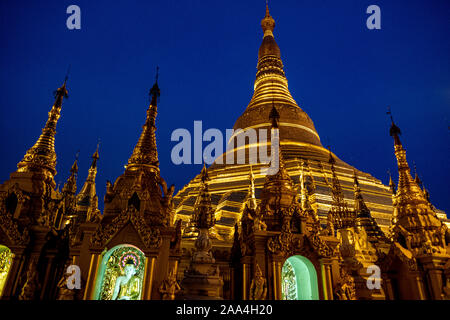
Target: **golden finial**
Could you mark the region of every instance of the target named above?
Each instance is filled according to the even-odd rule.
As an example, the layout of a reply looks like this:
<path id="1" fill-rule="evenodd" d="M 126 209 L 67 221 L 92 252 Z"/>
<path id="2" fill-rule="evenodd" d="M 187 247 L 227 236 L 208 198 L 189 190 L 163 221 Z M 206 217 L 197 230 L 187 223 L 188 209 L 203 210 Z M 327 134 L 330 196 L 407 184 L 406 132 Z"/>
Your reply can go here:
<path id="1" fill-rule="evenodd" d="M 393 181 L 392 176 L 390 170 L 386 171 L 388 172 L 389 178 L 389 187 L 392 194 L 395 194 L 396 192 L 396 188 L 395 190 L 396 186 L 395 183 Z"/>
<path id="2" fill-rule="evenodd" d="M 155 82 L 153 86 L 150 90 L 149 93 L 152 105 L 156 105 L 157 99 L 159 98 L 160 94 L 160 90 L 158 85 L 159 71 L 159 66 L 157 66 L 156 71 Z"/>
<path id="3" fill-rule="evenodd" d="M 70 73 L 71 65 L 69 64 L 67 72 L 65 77 L 64 84 L 66 84 Z"/>
<path id="4" fill-rule="evenodd" d="M 415 175 L 414 180 L 417 184 L 418 185 L 421 187 L 422 187 L 422 182 L 417 172 L 416 164 L 414 160 L 413 163 L 414 169 L 414 173 Z"/>
<path id="5" fill-rule="evenodd" d="M 80 150 L 78 150 L 75 157 L 75 160 L 71 168 L 70 172 L 73 173 L 77 173 L 78 171 L 78 167 L 77 163 L 79 155 Z"/>
<path id="6" fill-rule="evenodd" d="M 70 170 L 70 175 L 63 187 L 62 192 L 75 194 L 77 189 L 76 182 L 78 170 L 78 166 L 77 163 L 79 155 L 79 150 L 78 150 L 75 157 L 75 160 Z M 61 183 L 60 181 L 59 184 L 57 188 L 57 190 L 59 190 L 59 186 Z"/>
<path id="7" fill-rule="evenodd" d="M 100 142 L 100 138 L 98 138 L 98 142 L 97 145 L 96 150 L 92 156 L 93 162 L 92 160 L 91 168 L 96 168 L 98 159 L 99 159 L 99 153 L 98 153 Z"/>
<path id="8" fill-rule="evenodd" d="M 394 139 L 395 145 L 401 145 L 401 142 L 399 138 L 399 135 L 401 135 L 401 131 L 400 129 L 394 122 L 391 110 L 391 109 L 388 105 L 388 111 L 385 113 L 388 114 L 390 117 L 391 120 L 390 135 L 395 138 Z"/>
<path id="9" fill-rule="evenodd" d="M 102 139 L 98 138 L 98 142 L 97 145 L 96 150 L 92 157 L 96 159 L 100 158 L 99 157 L 98 150 L 99 152 L 99 147 L 101 140 Z"/>
<path id="10" fill-rule="evenodd" d="M 269 36 L 273 36 L 273 31 L 275 27 L 275 21 L 271 16 L 269 11 L 268 2 L 267 0 L 266 2 L 266 13 L 264 18 L 262 19 L 261 24 L 264 33 L 264 37 Z"/>

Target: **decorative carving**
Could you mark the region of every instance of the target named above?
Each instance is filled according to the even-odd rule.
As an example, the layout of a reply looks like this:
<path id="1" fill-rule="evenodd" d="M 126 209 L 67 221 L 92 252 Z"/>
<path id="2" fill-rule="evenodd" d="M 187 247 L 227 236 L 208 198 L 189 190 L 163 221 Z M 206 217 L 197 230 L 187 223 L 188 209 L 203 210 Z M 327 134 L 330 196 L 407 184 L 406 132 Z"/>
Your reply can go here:
<path id="1" fill-rule="evenodd" d="M 174 300 L 177 293 L 181 291 L 181 287 L 178 283 L 176 276 L 175 268 L 176 267 L 172 268 L 168 275 L 167 279 L 163 280 L 159 289 L 160 293 L 164 296 L 162 296 L 162 300 Z"/>
<path id="2" fill-rule="evenodd" d="M 7 213 L 3 206 L 0 209 L 0 227 L 5 233 L 10 240 L 14 245 L 19 245 L 26 246 L 30 240 L 28 228 L 24 228 L 22 232 L 20 232 L 17 223 L 13 219 L 11 214 Z"/>
<path id="3" fill-rule="evenodd" d="M 258 264 L 259 263 L 256 263 L 255 270 L 255 274 L 253 279 L 252 280 L 250 288 L 250 295 L 249 293 L 250 300 L 265 300 L 267 293 L 267 283 L 266 278 L 262 276 L 262 272 Z"/>
<path id="4" fill-rule="evenodd" d="M 108 241 L 112 239 L 115 234 L 118 233 L 129 221 L 133 225 L 145 245 L 150 248 L 159 248 L 162 242 L 162 238 L 160 234 L 160 230 L 157 228 L 150 228 L 145 221 L 143 216 L 131 205 L 127 210 L 123 210 L 117 217 L 115 217 L 111 223 L 107 225 L 100 225 L 96 232 L 93 235 L 91 239 L 91 246 L 99 248 L 103 248 Z"/>
<path id="5" fill-rule="evenodd" d="M 58 300 L 74 300 L 75 298 L 75 290 L 73 289 L 69 289 L 67 285 L 68 278 L 69 278 L 71 274 L 65 272 L 60 280 L 57 285 L 58 291 L 57 301 Z"/>
<path id="6" fill-rule="evenodd" d="M 40 289 L 40 285 L 38 277 L 38 273 L 36 269 L 37 263 L 37 257 L 33 258 L 29 265 L 26 276 L 26 281 L 23 287 L 19 296 L 19 300 L 34 300 L 36 296 L 36 294 Z"/>
<path id="7" fill-rule="evenodd" d="M 180 219 L 178 220 L 177 221 L 175 227 L 175 231 L 172 236 L 170 244 L 170 249 L 175 253 L 179 253 L 180 251 L 182 237 L 182 233 L 181 229 L 182 225 L 181 224 L 182 220 Z"/>
<path id="8" fill-rule="evenodd" d="M 336 286 L 334 290 L 334 295 L 337 300 L 356 300 L 356 290 L 354 280 L 352 276 L 350 275 L 341 267 L 340 272 L 340 279 Z"/>
<path id="9" fill-rule="evenodd" d="M 292 244 L 293 237 L 292 233 L 288 232 L 281 232 L 281 233 L 269 239 L 267 243 L 267 247 L 269 251 L 275 254 L 280 254 L 289 255 L 293 248 L 293 242 Z"/>

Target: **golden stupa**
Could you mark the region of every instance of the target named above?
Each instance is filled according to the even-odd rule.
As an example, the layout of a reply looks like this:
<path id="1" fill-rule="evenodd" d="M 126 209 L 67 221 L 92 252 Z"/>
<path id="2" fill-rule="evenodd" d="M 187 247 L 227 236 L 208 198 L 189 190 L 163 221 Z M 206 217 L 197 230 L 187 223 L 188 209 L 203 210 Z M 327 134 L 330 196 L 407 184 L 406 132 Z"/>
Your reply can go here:
<path id="1" fill-rule="evenodd" d="M 391 178 L 388 186 L 370 175 L 354 168 L 323 147 L 311 119 L 297 104 L 289 92 L 279 49 L 273 35 L 275 23 L 267 8 L 262 23 L 264 35 L 260 50 L 253 96 L 247 108 L 234 125 L 235 133 L 230 137 L 228 150 L 173 197 L 174 186 L 168 187 L 160 172 L 156 140 L 158 99 L 160 92 L 157 79 L 150 91 L 151 99 L 141 134 L 123 173 L 113 182 L 107 181 L 103 213 L 99 210 L 96 184 L 98 145 L 83 186 L 77 195 L 78 159 L 74 163 L 61 192 L 55 183 L 56 168 L 55 135 L 64 100 L 68 93 L 65 82 L 55 93 L 55 100 L 39 139 L 26 153 L 9 179 L 0 185 L 0 299 L 5 300 L 233 300 L 426 300 L 450 300 L 450 235 L 445 214 L 435 208 L 417 176 L 413 180 L 400 137 L 401 132 L 392 119 L 390 134 L 393 138 L 399 176 L 397 189 Z M 271 164 L 278 165 L 276 172 L 263 171 L 270 165 L 266 155 L 270 145 Z M 263 139 L 264 132 L 270 131 L 271 139 Z"/>
<path id="2" fill-rule="evenodd" d="M 280 143 L 287 171 L 295 183 L 299 182 L 301 162 L 307 160 L 307 171 L 310 185 L 314 189 L 315 209 L 321 219 L 322 224 L 326 224 L 326 217 L 331 207 L 332 199 L 330 186 L 332 175 L 331 168 L 328 162 L 330 151 L 323 147 L 313 122 L 306 112 L 297 104 L 289 91 L 280 51 L 273 34 L 275 22 L 266 7 L 266 14 L 261 23 L 264 34 L 262 43 L 259 49 L 256 77 L 253 96 L 246 109 L 234 124 L 233 130 L 242 129 L 231 138 L 236 139 L 250 129 L 266 129 L 270 132 L 269 114 L 274 106 L 279 112 Z M 208 169 L 210 180 L 210 191 L 217 221 L 214 232 L 217 239 L 227 241 L 231 246 L 234 225 L 239 222 L 243 209 L 243 201 L 247 195 L 250 183 L 249 179 L 250 171 L 254 172 L 256 197 L 258 200 L 265 176 L 259 170 L 266 165 L 249 163 L 248 151 L 249 143 L 244 146 L 247 151 L 245 164 L 227 164 L 226 158 L 233 154 L 235 160 L 238 147 L 228 147 L 226 152 L 215 161 Z M 336 160 L 335 169 L 343 190 L 345 200 L 352 208 L 354 204 L 353 181 L 354 170 L 357 174 L 363 197 L 372 215 L 384 232 L 388 231 L 393 210 L 392 201 L 392 191 L 379 180 L 367 173 L 361 171 L 346 163 L 333 154 Z M 186 227 L 184 232 L 185 238 L 193 233 L 190 222 L 200 185 L 200 175 L 198 175 L 180 190 L 174 198 L 177 219 L 182 219 Z M 445 218 L 445 213 L 440 212 L 441 218 Z"/>

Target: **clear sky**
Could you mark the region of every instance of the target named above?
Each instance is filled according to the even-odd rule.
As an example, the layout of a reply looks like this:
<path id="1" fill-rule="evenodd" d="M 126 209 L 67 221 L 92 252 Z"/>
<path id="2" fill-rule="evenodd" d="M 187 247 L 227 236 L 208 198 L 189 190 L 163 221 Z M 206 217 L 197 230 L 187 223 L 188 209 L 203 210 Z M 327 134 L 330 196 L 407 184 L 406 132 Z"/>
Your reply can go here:
<path id="1" fill-rule="evenodd" d="M 175 128 L 193 129 L 194 120 L 203 120 L 203 128 L 231 129 L 236 119 L 243 113 L 252 95 L 259 46 L 262 40 L 260 22 L 265 13 L 265 0 L 103 1 L 28 1 L 1 0 L 0 5 L 0 182 L 6 181 L 26 152 L 37 140 L 53 102 L 52 92 L 61 85 L 69 64 L 71 69 L 68 87 L 70 97 L 64 103 L 57 129 L 56 148 L 58 159 L 56 182 L 65 183 L 76 153 L 80 149 L 78 187 L 84 182 L 99 137 L 101 141 L 97 189 L 101 209 L 107 180 L 113 181 L 122 173 L 141 131 L 149 101 L 148 92 L 154 81 L 156 65 L 160 67 L 159 83 L 161 90 L 157 121 L 157 137 L 161 174 L 169 184 L 174 183 L 177 191 L 200 171 L 201 165 L 173 165 L 169 154 L 176 143 L 169 140 Z M 386 109 L 390 104 L 395 119 L 403 134 L 402 139 L 411 168 L 414 161 L 436 207 L 450 212 L 449 182 L 450 28 L 450 1 L 430 1 L 270 0 L 270 12 L 276 21 L 275 37 L 280 47 L 290 90 L 294 98 L 313 120 L 324 146 L 331 145 L 333 150 L 341 159 L 387 183 L 389 170 L 398 178 Z M 73 3 L 81 7 L 81 30 L 68 30 L 66 8 Z M 381 30 L 368 30 L 366 8 L 374 3 L 381 8 Z"/>

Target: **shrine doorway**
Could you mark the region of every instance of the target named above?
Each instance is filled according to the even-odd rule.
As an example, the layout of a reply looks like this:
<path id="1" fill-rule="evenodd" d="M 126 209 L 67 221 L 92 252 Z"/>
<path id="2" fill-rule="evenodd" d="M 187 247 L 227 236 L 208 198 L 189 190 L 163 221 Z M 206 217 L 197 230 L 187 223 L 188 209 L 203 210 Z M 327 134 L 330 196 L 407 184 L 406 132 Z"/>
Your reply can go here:
<path id="1" fill-rule="evenodd" d="M 317 274 L 315 268 L 310 260 L 303 256 L 296 255 L 288 258 L 283 265 L 281 275 L 282 299 L 285 300 L 319 300 Z"/>

